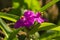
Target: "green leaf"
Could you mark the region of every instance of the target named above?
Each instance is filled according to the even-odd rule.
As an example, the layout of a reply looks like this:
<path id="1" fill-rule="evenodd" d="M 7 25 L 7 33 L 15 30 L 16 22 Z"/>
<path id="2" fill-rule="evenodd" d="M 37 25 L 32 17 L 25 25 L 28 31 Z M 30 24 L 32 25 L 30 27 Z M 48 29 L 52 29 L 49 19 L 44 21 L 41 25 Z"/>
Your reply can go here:
<path id="1" fill-rule="evenodd" d="M 56 26 L 55 28 L 49 29 L 51 30 L 60 31 L 60 26 Z"/>
<path id="2" fill-rule="evenodd" d="M 0 27 L 5 33 L 6 37 L 8 37 L 8 33 L 11 33 L 12 31 L 6 24 L 0 17 Z"/>
<path id="3" fill-rule="evenodd" d="M 40 12 L 42 12 L 49 8 L 50 7 L 54 4 L 58 2 L 59 1 L 60 1 L 60 0 L 52 0 L 52 1 L 47 4 L 40 9 Z"/>
<path id="4" fill-rule="evenodd" d="M 41 23 L 40 30 L 49 30 L 60 31 L 60 26 L 56 25 L 52 23 L 43 23 L 42 25 Z"/>
<path id="5" fill-rule="evenodd" d="M 39 30 L 48 30 L 56 27 L 58 26 L 52 23 L 48 23 L 44 22 L 46 23 L 42 23 L 39 28 Z"/>
<path id="6" fill-rule="evenodd" d="M 11 14 L 0 12 L 0 18 L 3 18 L 9 20 L 13 22 L 16 22 L 19 17 L 20 16 L 18 16 Z"/>
<path id="7" fill-rule="evenodd" d="M 48 30 L 56 27 L 56 25 L 52 23 L 42 23 L 41 25 L 39 24 L 34 26 L 34 27 L 30 32 L 29 30 L 29 34 L 33 34 L 38 31 L 43 30 Z"/>
<path id="8" fill-rule="evenodd" d="M 60 40 L 60 31 L 55 31 L 49 30 L 52 32 L 47 32 L 40 36 L 40 40 L 54 40 L 52 39 L 56 40 Z"/>
<path id="9" fill-rule="evenodd" d="M 4 33 L 6 37 L 7 39 L 8 37 L 8 33 L 6 33 L 6 32 L 2 26 L 0 24 L 0 27 Z"/>
<path id="10" fill-rule="evenodd" d="M 17 34 L 21 29 L 20 27 L 19 29 L 17 29 L 12 32 L 7 40 L 14 40 L 15 39 Z"/>

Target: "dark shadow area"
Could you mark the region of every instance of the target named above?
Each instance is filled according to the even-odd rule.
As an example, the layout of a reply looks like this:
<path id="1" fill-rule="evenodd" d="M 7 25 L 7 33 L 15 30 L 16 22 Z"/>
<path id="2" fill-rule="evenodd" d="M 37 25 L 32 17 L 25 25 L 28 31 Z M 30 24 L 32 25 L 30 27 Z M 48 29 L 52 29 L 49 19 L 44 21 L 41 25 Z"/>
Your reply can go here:
<path id="1" fill-rule="evenodd" d="M 27 9 L 28 9 L 28 7 L 27 3 L 24 2 L 24 0 L 14 0 L 11 2 L 18 2 L 19 3 L 19 7 L 15 9 L 13 9 L 8 13 L 13 14 L 20 16 L 22 15 L 22 8 Z"/>

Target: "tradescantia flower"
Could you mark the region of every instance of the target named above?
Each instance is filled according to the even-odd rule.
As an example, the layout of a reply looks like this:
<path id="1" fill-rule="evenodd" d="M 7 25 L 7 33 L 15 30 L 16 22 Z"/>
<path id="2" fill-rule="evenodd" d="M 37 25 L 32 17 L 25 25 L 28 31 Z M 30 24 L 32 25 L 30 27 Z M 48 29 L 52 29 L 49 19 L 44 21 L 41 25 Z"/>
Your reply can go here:
<path id="1" fill-rule="evenodd" d="M 28 28 L 34 24 L 34 22 L 36 22 L 40 23 L 44 22 L 44 21 L 41 16 L 41 13 L 37 12 L 35 15 L 33 11 L 28 10 L 26 11 L 25 11 L 23 16 L 15 23 L 14 28 L 27 27 Z"/>
<path id="2" fill-rule="evenodd" d="M 14 27 L 16 28 L 23 27 L 24 26 L 28 28 L 34 24 L 34 12 L 33 12 L 29 10 L 27 10 L 26 12 L 25 10 L 23 17 L 22 17 L 15 23 Z"/>

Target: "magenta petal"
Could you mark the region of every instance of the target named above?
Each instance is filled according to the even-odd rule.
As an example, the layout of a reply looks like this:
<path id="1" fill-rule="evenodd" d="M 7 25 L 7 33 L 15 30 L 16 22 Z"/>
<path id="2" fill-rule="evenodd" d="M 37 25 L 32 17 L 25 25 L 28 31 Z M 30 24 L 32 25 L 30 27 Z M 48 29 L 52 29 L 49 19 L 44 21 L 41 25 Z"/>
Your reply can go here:
<path id="1" fill-rule="evenodd" d="M 25 27 L 29 27 L 28 28 L 32 25 L 34 24 L 34 17 L 29 17 L 29 19 L 28 17 L 24 23 Z"/>
<path id="2" fill-rule="evenodd" d="M 39 23 L 45 22 L 43 21 L 45 20 L 41 17 L 41 13 L 37 12 L 35 16 L 35 21 Z"/>
<path id="3" fill-rule="evenodd" d="M 15 22 L 14 28 L 19 28 L 24 26 L 24 21 L 27 19 L 24 18 L 19 19 L 16 23 Z"/>
<path id="4" fill-rule="evenodd" d="M 16 23 L 15 22 L 14 28 L 18 28 L 23 26 L 23 21 L 19 19 Z"/>
<path id="5" fill-rule="evenodd" d="M 24 23 L 25 27 L 29 28 L 29 27 L 33 25 L 33 23 L 29 21 L 25 21 Z"/>
<path id="6" fill-rule="evenodd" d="M 43 19 L 39 17 L 40 18 L 35 18 L 35 21 L 39 23 L 41 23 L 45 21 Z"/>
<path id="7" fill-rule="evenodd" d="M 27 19 L 29 17 L 33 17 L 34 16 L 34 12 L 29 10 L 28 10 L 26 11 L 25 11 L 24 15 Z"/>

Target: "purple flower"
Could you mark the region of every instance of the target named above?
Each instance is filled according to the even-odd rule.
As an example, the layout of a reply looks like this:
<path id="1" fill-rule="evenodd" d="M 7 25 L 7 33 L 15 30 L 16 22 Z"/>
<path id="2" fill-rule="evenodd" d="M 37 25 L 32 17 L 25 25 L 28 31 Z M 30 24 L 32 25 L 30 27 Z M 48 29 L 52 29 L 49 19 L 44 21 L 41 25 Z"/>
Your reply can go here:
<path id="1" fill-rule="evenodd" d="M 28 28 L 34 24 L 34 22 L 36 22 L 40 23 L 44 22 L 44 21 L 41 16 L 41 13 L 37 12 L 35 15 L 33 11 L 27 10 L 26 12 L 25 10 L 23 17 L 22 17 L 15 23 L 14 28 L 27 27 Z"/>
<path id="2" fill-rule="evenodd" d="M 20 19 L 15 23 L 14 28 L 24 27 L 22 26 L 24 26 L 28 28 L 34 24 L 34 16 L 33 18 L 34 14 L 32 11 L 28 10 L 26 12 L 25 10 L 23 17 L 20 18 L 22 19 Z"/>

